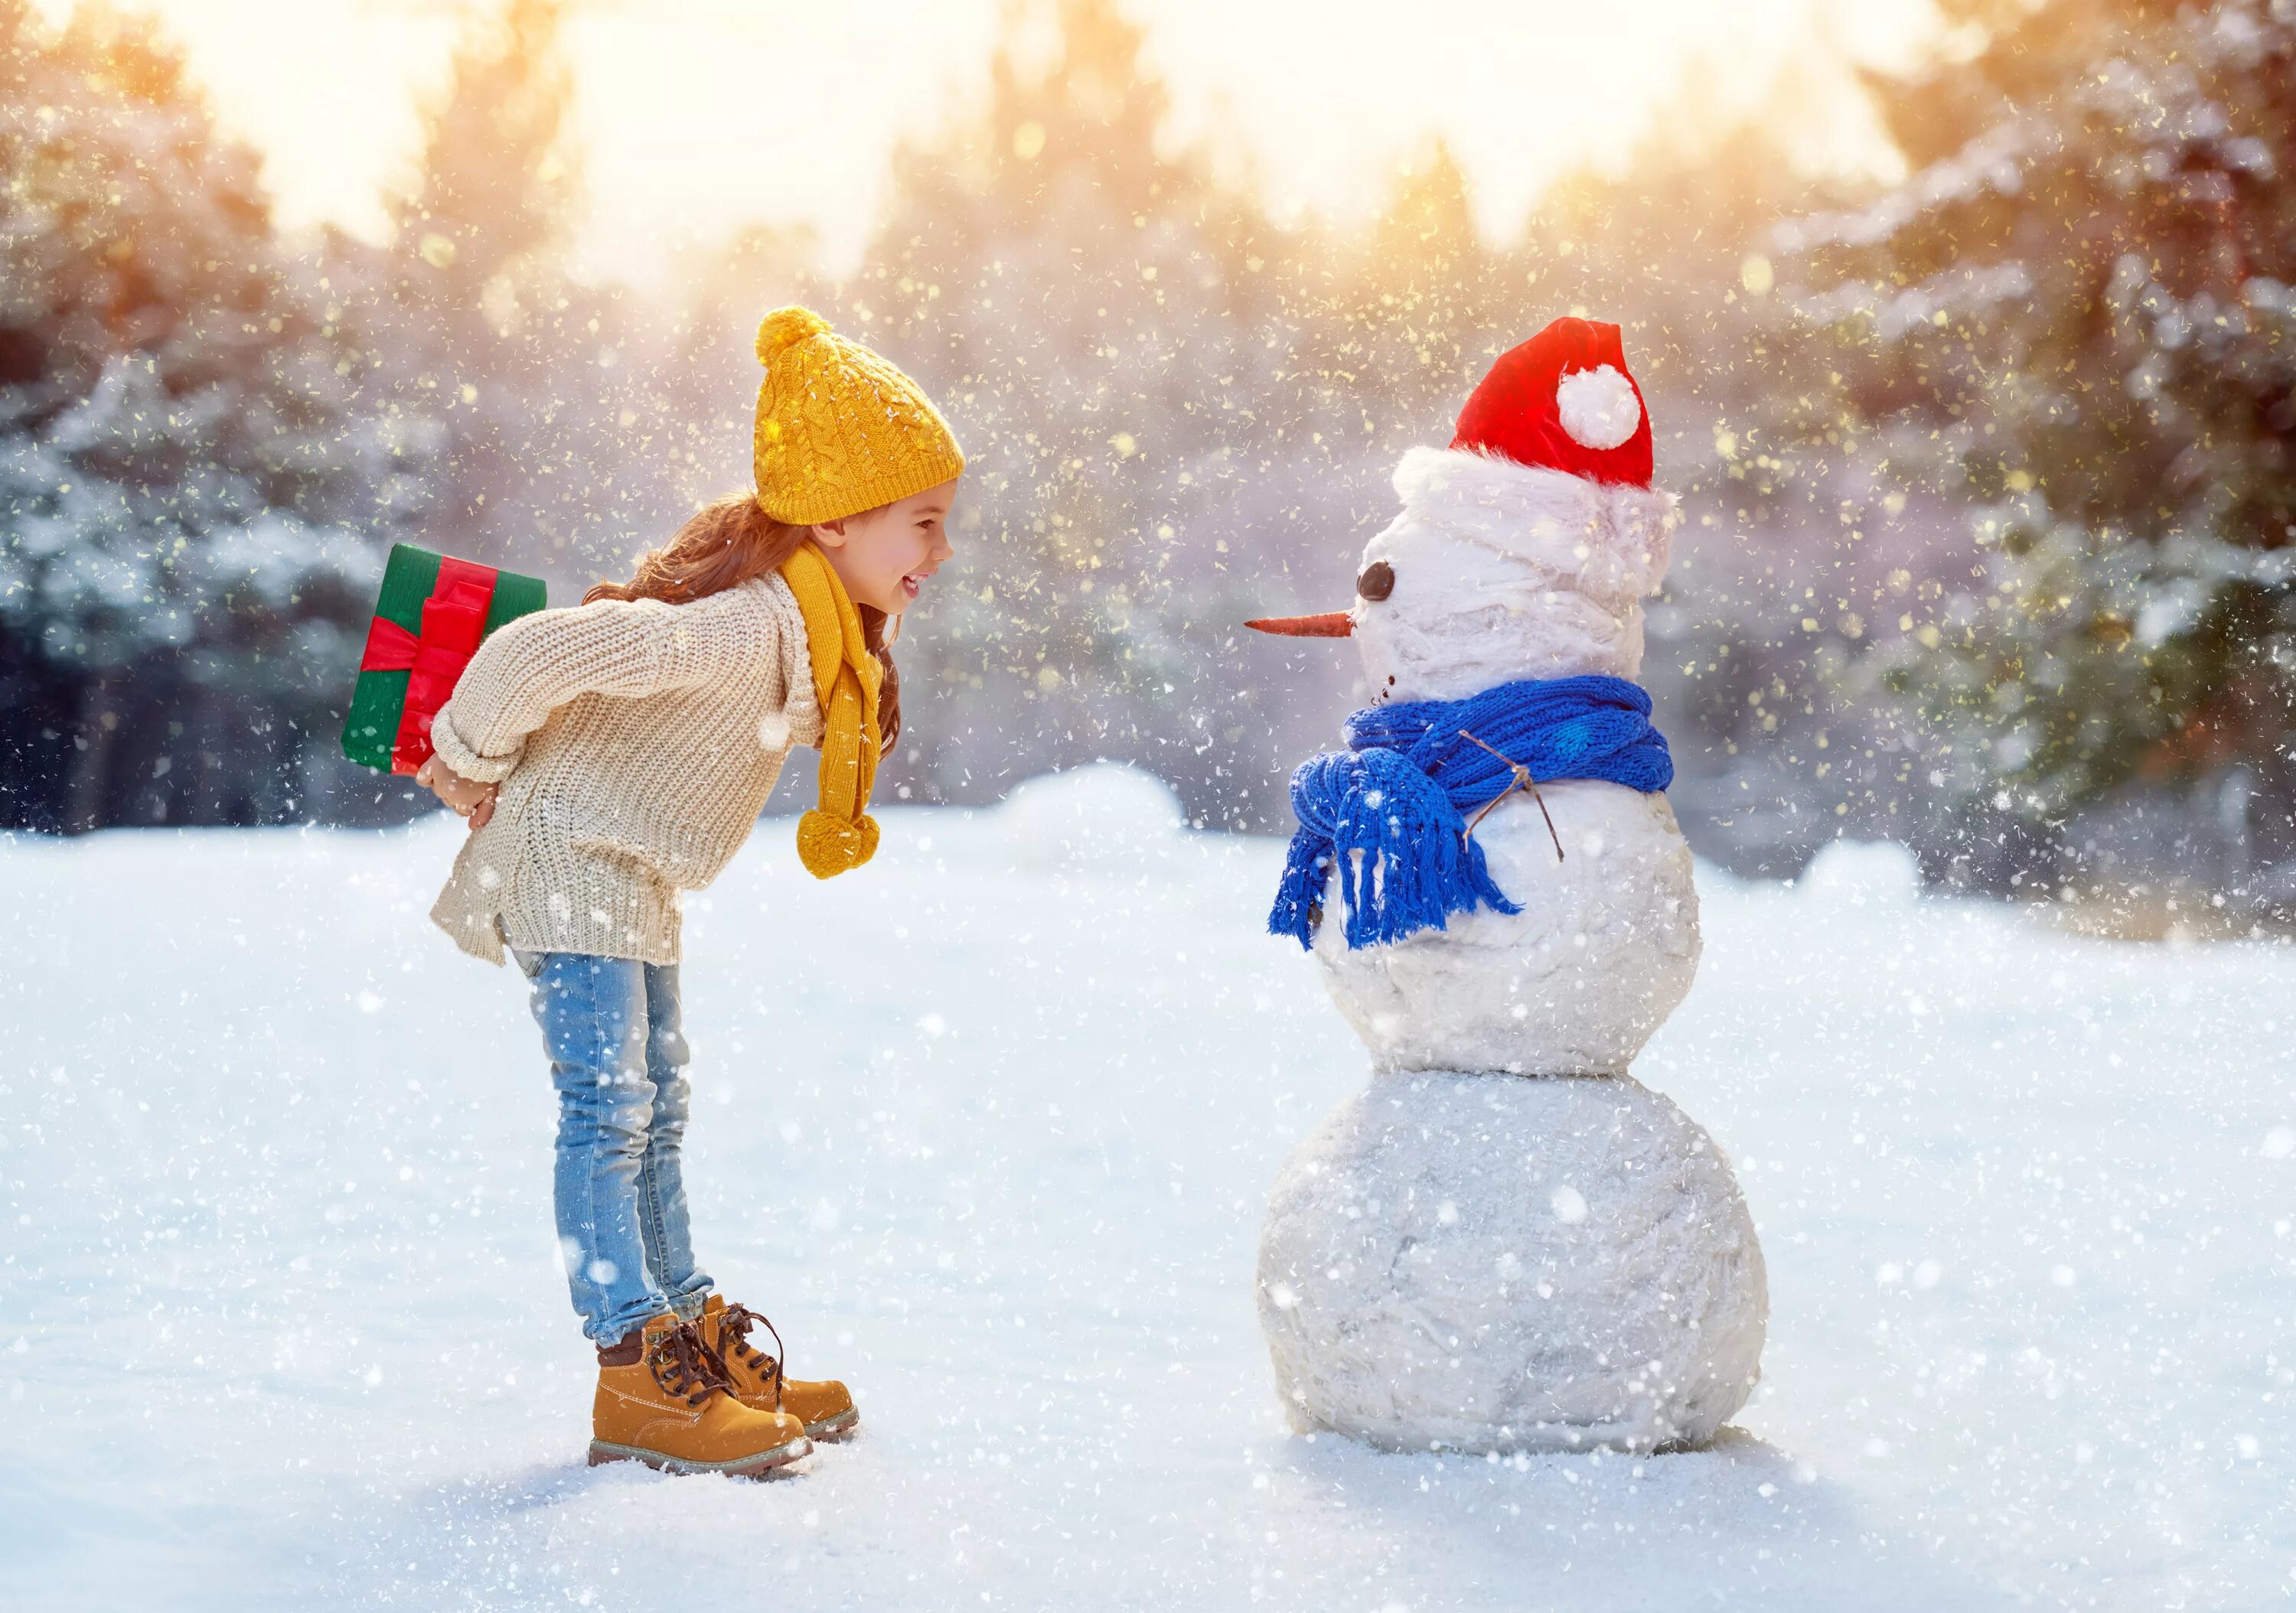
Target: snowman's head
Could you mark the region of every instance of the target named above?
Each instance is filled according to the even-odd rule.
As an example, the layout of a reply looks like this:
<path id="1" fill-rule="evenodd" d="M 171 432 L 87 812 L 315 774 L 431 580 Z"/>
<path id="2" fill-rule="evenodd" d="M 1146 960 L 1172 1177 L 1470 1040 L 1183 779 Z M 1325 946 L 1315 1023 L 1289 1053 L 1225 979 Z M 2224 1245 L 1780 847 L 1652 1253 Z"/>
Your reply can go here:
<path id="1" fill-rule="evenodd" d="M 1356 638 L 1374 700 L 1462 698 L 1505 682 L 1598 672 L 1632 679 L 1643 659 L 1642 601 L 1658 588 L 1669 561 L 1674 499 L 1651 487 L 1651 433 L 1641 396 L 1624 366 L 1617 327 L 1563 319 L 1501 358 L 1462 412 L 1452 446 L 1407 452 L 1393 479 L 1404 509 L 1364 550 L 1350 610 L 1252 622 L 1264 632 Z"/>
<path id="2" fill-rule="evenodd" d="M 1509 681 L 1598 672 L 1630 679 L 1638 674 L 1643 651 L 1642 602 L 1662 579 L 1669 553 L 1672 499 L 1652 489 L 1608 487 L 1564 472 L 1530 468 L 1472 451 L 1419 449 L 1407 453 L 1394 478 L 1404 511 L 1364 549 L 1350 627 L 1375 700 L 1458 699 Z"/>

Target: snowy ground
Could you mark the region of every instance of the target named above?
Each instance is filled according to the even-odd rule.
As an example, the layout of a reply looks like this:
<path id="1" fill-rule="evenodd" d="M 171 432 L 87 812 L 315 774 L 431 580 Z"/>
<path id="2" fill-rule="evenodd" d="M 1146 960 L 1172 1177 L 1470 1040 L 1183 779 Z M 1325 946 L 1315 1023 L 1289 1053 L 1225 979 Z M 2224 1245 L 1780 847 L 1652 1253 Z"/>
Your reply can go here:
<path id="1" fill-rule="evenodd" d="M 1281 1430 L 1248 1290 L 1261 1196 L 1285 1150 L 1361 1078 L 1362 1057 L 1297 952 L 1259 933 L 1278 846 L 1161 831 L 1116 781 L 1066 782 L 991 815 L 897 810 L 871 869 L 817 886 L 772 822 L 689 920 L 687 1003 L 698 1101 L 690 1171 L 699 1247 L 723 1285 L 781 1323 L 800 1375 L 840 1373 L 856 1387 L 868 1431 L 767 1485 L 584 1468 L 590 1362 L 554 1274 L 547 1204 L 551 1101 L 519 980 L 461 959 L 421 919 L 459 830 L 437 818 L 405 832 L 117 833 L 73 843 L 0 841 L 0 907 L 14 937 L 0 1008 L 0 1605 L 16 1608 L 662 1607 L 1189 1609 L 2229 1608 L 2283 1603 L 2296 1591 L 2295 1097 L 2296 951 L 2250 943 L 2175 950 L 2068 938 L 2004 909 L 1906 900 L 1886 862 L 1838 856 L 1798 892 L 1702 875 L 1708 950 L 1696 991 L 1637 1067 L 1731 1150 L 1763 1232 L 1774 1298 L 1764 1385 L 1721 1447 L 1700 1455 L 1488 1462 L 1386 1455 Z"/>

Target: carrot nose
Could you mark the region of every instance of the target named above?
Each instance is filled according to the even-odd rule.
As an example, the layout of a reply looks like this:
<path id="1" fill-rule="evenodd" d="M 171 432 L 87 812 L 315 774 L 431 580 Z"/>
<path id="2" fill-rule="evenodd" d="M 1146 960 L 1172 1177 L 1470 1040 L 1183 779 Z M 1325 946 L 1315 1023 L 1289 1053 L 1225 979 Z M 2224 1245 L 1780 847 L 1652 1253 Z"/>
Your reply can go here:
<path id="1" fill-rule="evenodd" d="M 1351 636 L 1353 626 L 1352 615 L 1345 610 L 1307 615 L 1250 619 L 1244 624 L 1248 628 L 1273 635 L 1290 636 L 1342 638 Z"/>

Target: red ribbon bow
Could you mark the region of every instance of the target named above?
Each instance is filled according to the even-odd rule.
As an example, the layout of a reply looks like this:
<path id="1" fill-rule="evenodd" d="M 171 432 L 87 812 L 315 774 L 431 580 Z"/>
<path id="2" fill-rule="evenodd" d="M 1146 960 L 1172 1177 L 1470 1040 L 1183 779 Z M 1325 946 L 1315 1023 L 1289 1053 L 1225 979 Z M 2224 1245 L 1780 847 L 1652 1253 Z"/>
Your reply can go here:
<path id="1" fill-rule="evenodd" d="M 498 573 L 493 569 L 443 556 L 432 594 L 422 604 L 419 636 L 381 615 L 373 619 L 359 670 L 408 670 L 411 675 L 392 753 L 392 773 L 412 774 L 434 753 L 430 735 L 435 715 L 451 696 L 462 673 L 481 643 Z"/>

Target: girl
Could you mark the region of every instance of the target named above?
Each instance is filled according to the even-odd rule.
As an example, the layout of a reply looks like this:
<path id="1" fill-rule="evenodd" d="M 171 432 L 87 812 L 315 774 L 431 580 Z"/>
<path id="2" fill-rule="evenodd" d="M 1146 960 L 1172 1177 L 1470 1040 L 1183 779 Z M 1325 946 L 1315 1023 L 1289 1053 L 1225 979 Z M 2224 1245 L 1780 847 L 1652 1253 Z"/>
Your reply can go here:
<path id="1" fill-rule="evenodd" d="M 633 1459 L 670 1470 L 758 1473 L 858 1424 L 843 1384 L 792 1380 L 748 1338 L 758 1314 L 724 1301 L 692 1255 L 679 1151 L 689 1105 L 679 1017 L 679 890 L 705 888 L 745 840 L 792 745 L 819 747 L 819 806 L 800 819 L 797 846 L 807 869 L 824 879 L 869 860 L 879 831 L 865 810 L 876 765 L 898 732 L 898 682 L 888 648 L 901 613 L 951 552 L 945 526 L 964 458 L 947 425 L 917 386 L 890 363 L 794 307 L 767 316 L 756 347 L 764 367 L 753 435 L 756 491 L 708 506 L 641 563 L 627 585 L 598 584 L 581 605 L 512 621 L 482 645 L 431 727 L 435 754 L 417 776 L 472 827 L 432 916 L 466 952 L 499 964 L 506 943 L 528 977 L 560 1101 L 554 1201 L 573 1303 L 599 1355 L 591 1462 Z"/>

